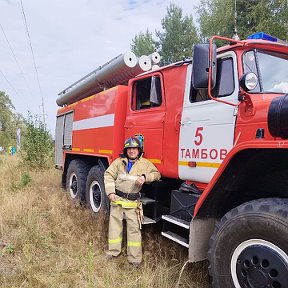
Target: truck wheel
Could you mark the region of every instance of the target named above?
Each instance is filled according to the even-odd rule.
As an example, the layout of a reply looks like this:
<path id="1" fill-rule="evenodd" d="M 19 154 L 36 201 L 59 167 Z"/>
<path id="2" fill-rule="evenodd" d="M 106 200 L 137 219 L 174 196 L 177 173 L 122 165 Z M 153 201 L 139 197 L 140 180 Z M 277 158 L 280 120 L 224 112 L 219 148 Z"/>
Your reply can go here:
<path id="1" fill-rule="evenodd" d="M 95 166 L 90 169 L 87 179 L 86 186 L 86 203 L 89 208 L 95 213 L 99 213 L 99 214 L 105 211 L 108 211 L 108 198 L 106 195 L 104 185 L 104 176 L 98 166 Z"/>
<path id="2" fill-rule="evenodd" d="M 76 160 L 72 160 L 69 165 L 67 172 L 66 179 L 66 188 L 70 195 L 73 200 L 78 201 L 81 203 L 85 203 L 85 188 L 88 171 L 88 165 L 83 161 L 78 159 Z"/>
<path id="3" fill-rule="evenodd" d="M 288 199 L 271 198 L 255 200 L 245 203 L 235 208 L 226 214 L 217 225 L 213 234 L 210 240 L 210 248 L 208 254 L 209 264 L 209 271 L 213 281 L 213 287 L 229 288 L 233 287 L 240 288 L 257 288 L 261 287 L 284 288 L 288 287 Z"/>

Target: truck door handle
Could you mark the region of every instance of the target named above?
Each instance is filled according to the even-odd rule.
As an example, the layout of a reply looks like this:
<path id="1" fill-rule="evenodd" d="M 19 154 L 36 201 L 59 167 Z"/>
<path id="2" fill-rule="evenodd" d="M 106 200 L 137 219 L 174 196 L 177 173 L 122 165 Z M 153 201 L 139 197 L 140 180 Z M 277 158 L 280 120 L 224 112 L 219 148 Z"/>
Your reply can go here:
<path id="1" fill-rule="evenodd" d="M 182 127 L 181 118 L 181 112 L 177 112 L 176 117 L 175 115 L 175 120 L 174 125 L 175 131 L 178 135 L 180 128 L 180 124 Z"/>
<path id="2" fill-rule="evenodd" d="M 186 121 L 181 122 L 180 120 L 180 126 L 189 125 L 193 124 L 192 123 L 192 121 L 190 120 Z"/>

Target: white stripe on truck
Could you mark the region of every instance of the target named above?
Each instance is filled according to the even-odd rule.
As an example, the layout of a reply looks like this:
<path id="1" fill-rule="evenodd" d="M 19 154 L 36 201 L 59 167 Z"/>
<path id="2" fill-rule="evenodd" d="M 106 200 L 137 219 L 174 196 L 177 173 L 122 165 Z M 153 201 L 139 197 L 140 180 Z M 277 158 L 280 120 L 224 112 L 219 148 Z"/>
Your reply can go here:
<path id="1" fill-rule="evenodd" d="M 114 115 L 116 114 L 109 114 L 107 115 L 99 116 L 91 118 L 81 120 L 73 122 L 73 131 L 89 129 L 98 128 L 109 127 L 114 125 Z"/>

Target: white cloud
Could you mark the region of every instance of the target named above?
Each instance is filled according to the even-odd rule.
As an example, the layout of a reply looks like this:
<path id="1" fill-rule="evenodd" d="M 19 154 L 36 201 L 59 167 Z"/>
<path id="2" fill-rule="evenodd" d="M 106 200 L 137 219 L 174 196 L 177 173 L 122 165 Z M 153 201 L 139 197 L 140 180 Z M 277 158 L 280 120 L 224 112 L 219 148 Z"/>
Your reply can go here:
<path id="1" fill-rule="evenodd" d="M 147 28 L 152 32 L 161 29 L 161 19 L 166 15 L 166 11 L 169 4 L 169 0 L 108 0 L 104 1 L 84 0 L 54 0 L 44 1 L 22 0 L 27 21 L 44 100 L 48 126 L 54 134 L 55 118 L 57 107 L 56 102 L 57 94 L 71 84 L 114 57 L 129 50 L 132 38 L 140 32 L 145 32 Z M 6 92 L 11 98 L 18 112 L 27 117 L 27 109 L 34 114 L 41 114 L 41 98 L 32 57 L 21 11 L 21 0 L 0 0 L 0 22 L 19 64 L 18 66 L 0 28 L 0 70 L 12 86 L 11 88 L 0 72 L 0 90 Z M 194 14 L 193 8 L 200 1 L 182 0 L 176 0 L 172 2 L 183 9 L 184 14 Z"/>

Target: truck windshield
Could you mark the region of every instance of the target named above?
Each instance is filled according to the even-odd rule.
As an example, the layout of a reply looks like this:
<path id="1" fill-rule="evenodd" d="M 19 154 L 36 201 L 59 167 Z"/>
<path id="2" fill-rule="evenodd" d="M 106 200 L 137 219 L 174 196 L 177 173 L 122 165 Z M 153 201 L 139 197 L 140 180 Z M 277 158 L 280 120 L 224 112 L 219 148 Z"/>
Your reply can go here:
<path id="1" fill-rule="evenodd" d="M 273 52 L 254 50 L 245 53 L 244 58 L 244 73 L 253 72 L 258 76 L 259 83 L 255 89 L 250 92 L 275 93 L 288 93 L 288 55 Z"/>

